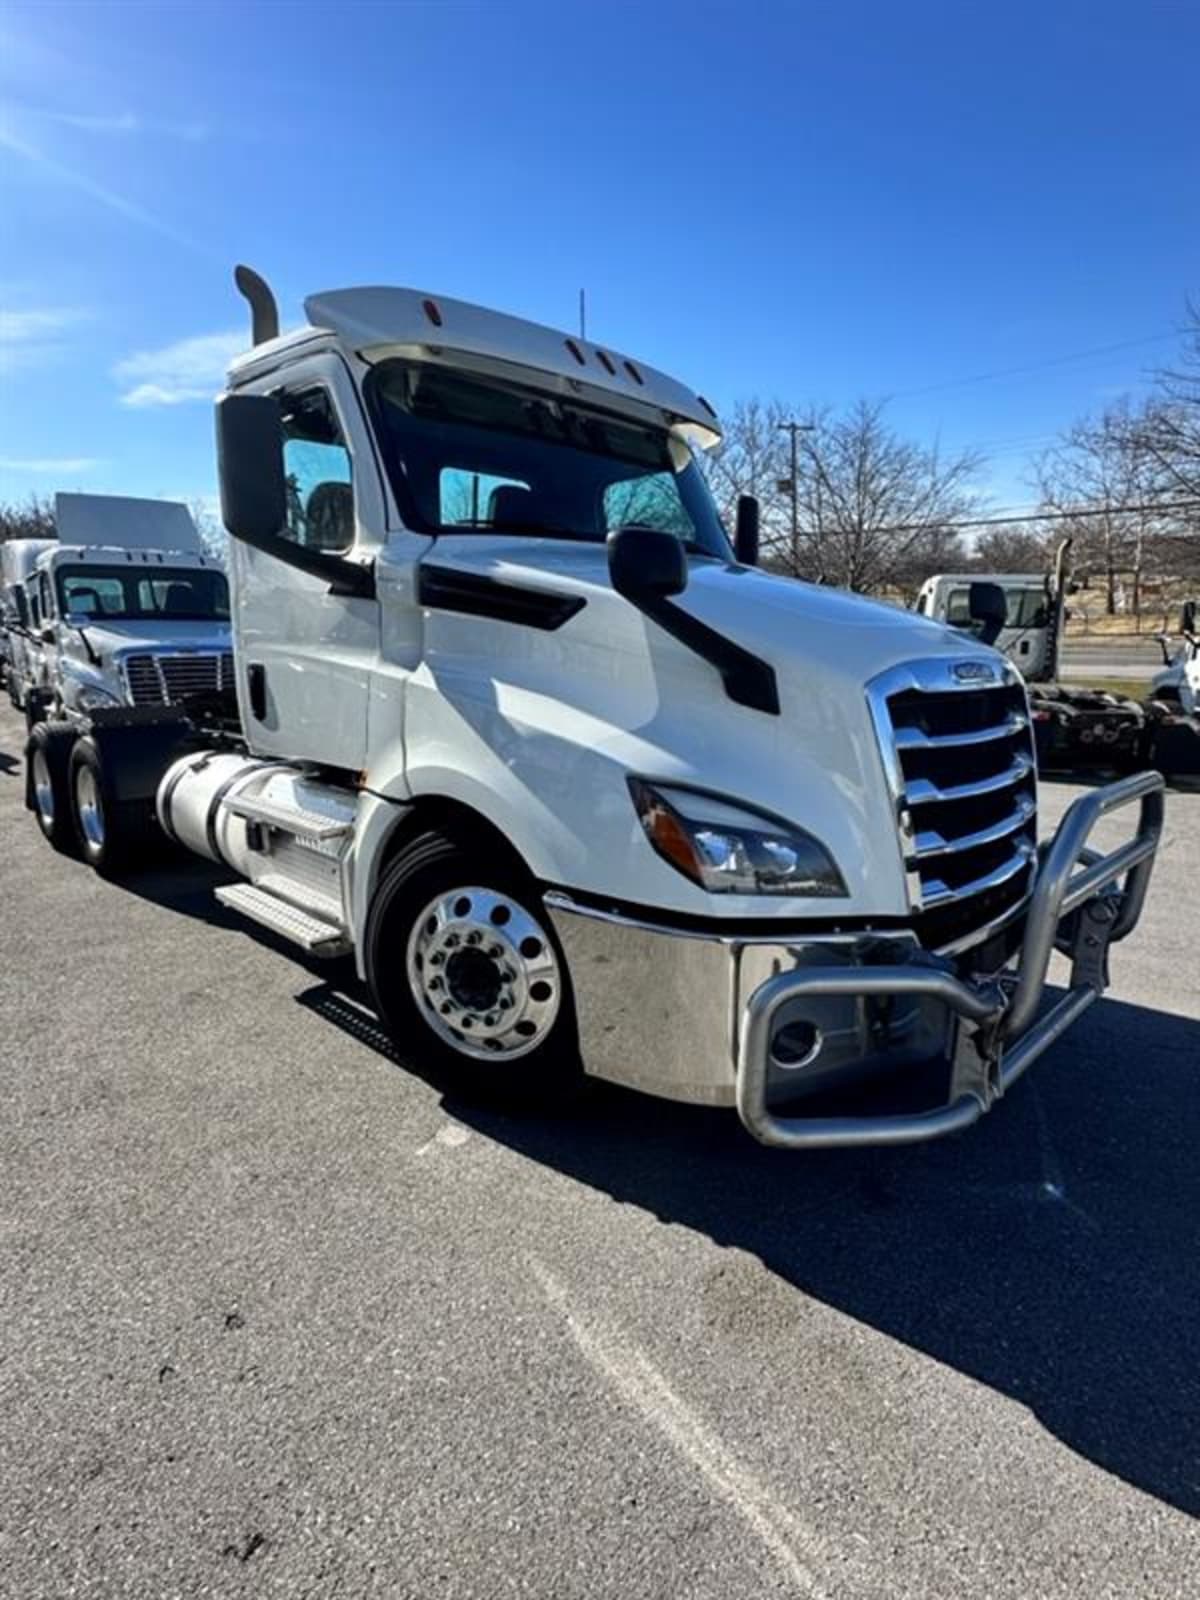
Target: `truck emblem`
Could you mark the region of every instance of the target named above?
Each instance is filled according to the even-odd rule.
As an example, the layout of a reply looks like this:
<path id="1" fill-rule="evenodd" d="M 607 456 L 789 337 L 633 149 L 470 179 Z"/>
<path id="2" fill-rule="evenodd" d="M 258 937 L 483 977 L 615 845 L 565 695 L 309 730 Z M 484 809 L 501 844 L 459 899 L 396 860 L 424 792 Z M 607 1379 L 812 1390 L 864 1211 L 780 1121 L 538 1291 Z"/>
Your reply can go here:
<path id="1" fill-rule="evenodd" d="M 962 661 L 954 664 L 952 671 L 955 678 L 960 682 L 988 682 L 995 681 L 996 675 L 995 669 L 988 663 L 981 661 Z"/>

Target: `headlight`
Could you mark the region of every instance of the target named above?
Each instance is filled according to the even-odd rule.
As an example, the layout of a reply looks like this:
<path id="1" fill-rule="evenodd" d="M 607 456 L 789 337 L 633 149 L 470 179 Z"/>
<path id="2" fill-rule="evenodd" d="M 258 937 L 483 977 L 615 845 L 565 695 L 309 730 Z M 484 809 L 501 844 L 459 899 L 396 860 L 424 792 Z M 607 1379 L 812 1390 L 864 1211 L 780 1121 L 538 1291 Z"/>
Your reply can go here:
<path id="1" fill-rule="evenodd" d="M 711 893 L 816 897 L 843 897 L 849 894 L 841 874 L 825 846 L 807 832 L 787 822 L 703 792 L 629 778 L 629 788 L 644 831 L 656 852 L 683 874 Z"/>
<path id="2" fill-rule="evenodd" d="M 77 692 L 77 701 L 81 710 L 95 710 L 119 705 L 123 703 L 120 697 L 96 686 L 81 686 Z"/>

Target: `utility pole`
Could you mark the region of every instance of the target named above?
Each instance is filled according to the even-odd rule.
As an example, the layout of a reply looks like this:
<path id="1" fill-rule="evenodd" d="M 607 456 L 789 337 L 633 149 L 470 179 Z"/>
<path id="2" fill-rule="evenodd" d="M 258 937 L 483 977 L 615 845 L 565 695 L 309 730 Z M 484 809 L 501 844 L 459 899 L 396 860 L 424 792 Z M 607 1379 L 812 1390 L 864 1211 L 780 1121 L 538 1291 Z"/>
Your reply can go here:
<path id="1" fill-rule="evenodd" d="M 800 423 L 793 419 L 780 423 L 780 428 L 790 434 L 790 477 L 777 482 L 777 487 L 780 491 L 789 493 L 791 510 L 791 534 L 790 539 L 792 575 L 798 575 L 799 559 L 798 473 L 797 437 L 799 433 L 815 431 L 815 423 Z"/>

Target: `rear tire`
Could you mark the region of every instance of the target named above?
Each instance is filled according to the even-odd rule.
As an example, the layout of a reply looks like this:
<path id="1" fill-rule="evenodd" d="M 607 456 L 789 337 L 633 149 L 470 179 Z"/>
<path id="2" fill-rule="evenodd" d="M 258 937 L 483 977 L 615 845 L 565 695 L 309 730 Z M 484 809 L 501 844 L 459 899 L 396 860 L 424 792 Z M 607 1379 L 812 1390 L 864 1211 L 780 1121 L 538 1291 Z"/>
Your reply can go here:
<path id="1" fill-rule="evenodd" d="M 91 737 L 84 736 L 77 740 L 71 752 L 69 766 L 69 789 L 71 813 L 79 850 L 84 860 L 103 876 L 117 876 L 129 868 L 139 833 L 138 822 L 141 809 L 117 801 L 100 755 Z"/>
<path id="2" fill-rule="evenodd" d="M 69 773 L 70 756 L 77 737 L 73 727 L 38 723 L 31 729 L 25 752 L 27 777 L 26 802 L 44 836 L 54 849 L 66 854 L 76 854 L 77 838 L 71 808 Z"/>
<path id="3" fill-rule="evenodd" d="M 517 1101 L 567 1093 L 579 1083 L 580 1068 L 572 990 L 565 960 L 532 880 L 505 861 L 462 845 L 445 833 L 429 832 L 412 839 L 387 867 L 370 908 L 364 942 L 365 969 L 376 1010 L 398 1047 L 418 1062 L 432 1061 L 460 1087 L 475 1094 Z"/>

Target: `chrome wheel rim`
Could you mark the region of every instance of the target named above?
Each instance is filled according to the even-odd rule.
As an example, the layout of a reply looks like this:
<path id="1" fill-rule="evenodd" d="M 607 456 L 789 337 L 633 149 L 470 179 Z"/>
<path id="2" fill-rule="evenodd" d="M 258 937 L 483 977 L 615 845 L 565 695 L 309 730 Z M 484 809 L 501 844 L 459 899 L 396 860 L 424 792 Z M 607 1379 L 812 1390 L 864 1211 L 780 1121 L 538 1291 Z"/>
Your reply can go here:
<path id="1" fill-rule="evenodd" d="M 81 830 L 87 843 L 96 848 L 103 848 L 105 833 L 103 809 L 94 772 L 86 764 L 78 769 L 76 780 L 76 807 Z"/>
<path id="2" fill-rule="evenodd" d="M 410 989 L 431 1029 L 457 1052 L 477 1060 L 502 1061 L 523 1057 L 543 1042 L 553 1028 L 561 1005 L 563 981 L 554 947 L 541 925 L 511 896 L 478 886 L 465 886 L 443 892 L 429 902 L 414 923 L 407 949 L 407 976 Z"/>
<path id="3" fill-rule="evenodd" d="M 55 818 L 55 810 L 53 788 L 49 767 L 45 754 L 40 749 L 35 751 L 32 760 L 32 777 L 35 801 L 39 816 L 47 826 L 53 826 Z"/>

